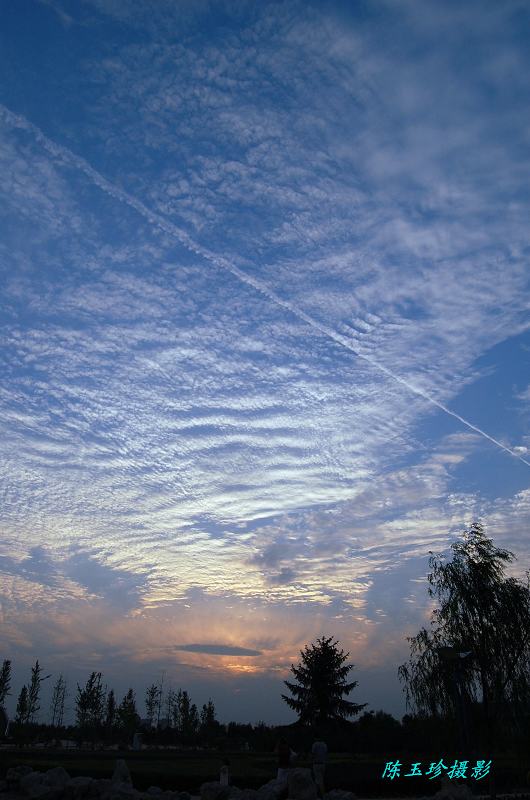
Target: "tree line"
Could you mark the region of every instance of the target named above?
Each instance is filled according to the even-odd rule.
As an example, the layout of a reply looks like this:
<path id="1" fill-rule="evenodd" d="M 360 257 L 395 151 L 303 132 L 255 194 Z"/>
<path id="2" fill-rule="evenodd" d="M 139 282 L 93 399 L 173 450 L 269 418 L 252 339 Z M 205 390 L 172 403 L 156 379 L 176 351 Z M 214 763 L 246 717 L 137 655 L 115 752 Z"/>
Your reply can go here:
<path id="1" fill-rule="evenodd" d="M 440 728 L 451 731 L 452 740 L 464 751 L 477 746 L 485 747 L 489 752 L 503 746 L 507 749 L 526 747 L 530 736 L 530 572 L 526 571 L 524 580 L 506 576 L 506 567 L 517 559 L 512 552 L 496 547 L 479 522 L 473 522 L 451 546 L 451 557 L 429 552 L 428 595 L 438 603 L 432 611 L 429 628 L 423 627 L 415 637 L 407 637 L 410 647 L 410 659 L 398 668 L 398 676 L 405 691 L 407 710 L 412 712 L 407 724 L 415 719 L 418 732 Z M 321 728 L 325 724 L 342 722 L 360 712 L 366 706 L 345 700 L 358 683 L 347 680 L 353 665 L 345 663 L 349 656 L 330 638 L 323 637 L 302 652 L 300 665 L 290 667 L 296 682 L 285 682 L 292 696 L 282 695 L 283 699 L 298 713 L 300 722 Z"/>
<path id="2" fill-rule="evenodd" d="M 135 731 L 149 732 L 153 729 L 170 729 L 183 741 L 192 741 L 198 737 L 207 738 L 216 732 L 220 726 L 212 698 L 203 705 L 200 712 L 186 690 L 169 688 L 164 695 L 162 685 L 153 684 L 145 690 L 145 718 L 141 718 L 138 712 L 136 694 L 130 687 L 121 700 L 117 701 L 114 690 L 103 683 L 102 672 L 93 671 L 83 686 L 78 684 L 75 699 L 75 728 L 86 737 L 114 738 L 112 734 L 120 734 L 126 739 L 130 739 Z M 15 730 L 38 724 L 42 683 L 52 676 L 44 674 L 38 659 L 31 669 L 30 681 L 23 685 L 18 696 L 14 720 Z M 49 727 L 56 729 L 65 728 L 64 721 L 68 688 L 64 676 L 60 674 L 53 687 L 49 713 Z M 0 670 L 0 708 L 10 694 L 12 664 L 10 660 L 5 659 Z"/>
<path id="3" fill-rule="evenodd" d="M 349 725 L 350 742 L 359 742 L 366 750 L 372 734 L 394 748 L 414 738 L 419 748 L 425 740 L 457 742 L 460 748 L 514 746 L 525 741 L 530 734 L 530 574 L 523 582 L 505 575 L 506 566 L 516 559 L 513 553 L 494 546 L 480 523 L 473 523 L 451 547 L 451 557 L 429 554 L 428 594 L 439 604 L 432 612 L 429 628 L 422 628 L 415 637 L 408 637 L 411 658 L 397 670 L 406 695 L 407 713 L 401 723 L 384 712 L 366 712 L 353 724 L 349 718 L 359 715 L 367 705 L 346 699 L 358 684 L 348 679 L 355 665 L 347 663 L 349 656 L 332 637 L 323 636 L 300 652 L 301 659 L 298 665 L 291 664 L 292 680 L 284 681 L 289 693 L 281 696 L 298 717 L 298 735 L 303 736 L 303 729 L 325 731 L 329 737 L 344 738 L 344 725 Z M 185 689 L 162 691 L 162 685 L 153 684 L 146 689 L 144 734 L 187 743 L 219 741 L 238 730 L 236 723 L 220 726 L 212 699 L 199 710 Z M 75 700 L 76 728 L 86 735 L 121 734 L 129 738 L 141 725 L 134 691 L 130 688 L 118 704 L 113 690 L 104 686 L 101 672 L 92 672 L 84 687 L 78 685 Z M 28 684 L 23 686 L 18 697 L 15 723 L 20 726 L 36 723 L 42 682 L 49 678 L 36 660 Z M 67 686 L 62 674 L 54 685 L 50 711 L 51 727 L 63 726 Z M 10 691 L 11 662 L 5 659 L 0 672 L 0 708 Z M 261 723 L 257 726 L 238 726 L 249 739 L 263 741 L 274 728 Z"/>

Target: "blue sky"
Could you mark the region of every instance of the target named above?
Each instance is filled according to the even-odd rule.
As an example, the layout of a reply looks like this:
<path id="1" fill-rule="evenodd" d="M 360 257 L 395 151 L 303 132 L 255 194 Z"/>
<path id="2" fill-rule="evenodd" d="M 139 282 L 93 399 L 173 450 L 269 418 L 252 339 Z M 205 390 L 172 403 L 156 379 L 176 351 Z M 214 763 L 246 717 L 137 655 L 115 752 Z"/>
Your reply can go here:
<path id="1" fill-rule="evenodd" d="M 2 656 L 13 658 L 17 691 L 35 658 L 73 683 L 98 668 L 118 691 L 142 689 L 165 673 L 165 683 L 188 688 L 197 703 L 213 697 L 223 719 L 290 721 L 293 715 L 280 699 L 283 679 L 301 647 L 321 635 L 335 635 L 351 655 L 359 685 L 351 699 L 399 714 L 405 709 L 395 671 L 407 656 L 406 635 L 414 635 L 430 614 L 425 579 L 429 551 L 444 551 L 462 528 L 479 517 L 497 543 L 517 553 L 516 576 L 530 567 L 527 538 L 530 507 L 529 143 L 530 10 L 526 2 L 171 2 L 164 0 L 25 0 L 3 8 L 0 99 L 2 202 L 0 253 L 2 273 L 0 419 L 1 506 L 0 605 Z"/>

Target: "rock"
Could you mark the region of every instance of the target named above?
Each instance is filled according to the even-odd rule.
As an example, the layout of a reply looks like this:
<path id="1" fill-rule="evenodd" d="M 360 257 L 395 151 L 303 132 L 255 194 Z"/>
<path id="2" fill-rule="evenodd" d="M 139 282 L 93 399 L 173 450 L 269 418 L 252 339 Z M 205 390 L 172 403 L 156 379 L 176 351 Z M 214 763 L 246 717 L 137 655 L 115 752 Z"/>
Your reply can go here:
<path id="1" fill-rule="evenodd" d="M 259 796 L 257 790 L 251 789 L 243 789 L 237 800 L 258 800 Z"/>
<path id="2" fill-rule="evenodd" d="M 317 800 L 317 788 L 315 783 L 312 778 L 311 771 L 305 768 L 296 768 L 290 770 L 288 778 L 288 788 L 290 800 Z"/>
<path id="3" fill-rule="evenodd" d="M 129 770 L 126 763 L 124 759 L 117 759 L 114 771 L 112 777 L 112 784 L 128 784 L 132 787 L 132 781 Z"/>
<path id="4" fill-rule="evenodd" d="M 238 787 L 234 785 L 228 785 L 229 795 L 230 800 L 240 800 L 241 797 L 243 793 L 243 790 Z"/>
<path id="5" fill-rule="evenodd" d="M 79 777 L 71 778 L 66 785 L 66 789 L 68 796 L 75 800 L 81 800 L 91 795 L 92 784 L 95 783 L 91 777 L 80 776 Z"/>
<path id="6" fill-rule="evenodd" d="M 286 781 L 279 779 L 274 779 L 263 785 L 257 790 L 259 800 L 283 800 L 287 797 L 288 791 L 288 785 Z"/>
<path id="7" fill-rule="evenodd" d="M 111 791 L 112 783 L 111 779 L 94 779 L 90 785 L 89 794 L 90 798 L 100 798 L 107 795 Z"/>
<path id="8" fill-rule="evenodd" d="M 176 793 L 178 794 L 178 800 L 192 800 L 192 796 L 187 792 L 185 791 L 184 791 Z"/>
<path id="9" fill-rule="evenodd" d="M 324 800 L 356 800 L 356 795 L 352 792 L 350 792 L 345 790 L 335 789 L 328 792 L 324 794 Z"/>
<path id="10" fill-rule="evenodd" d="M 471 800 L 473 794 L 469 787 L 465 784 L 458 784 L 450 780 L 446 774 L 441 777 L 441 789 L 433 796 L 438 800 Z"/>
<path id="11" fill-rule="evenodd" d="M 0 793 L 8 790 L 8 784 L 7 780 L 0 780 Z"/>
<path id="12" fill-rule="evenodd" d="M 111 783 L 110 790 L 102 796 L 108 800 L 133 800 L 133 798 L 140 797 L 140 793 L 130 784 L 122 782 Z"/>
<path id="13" fill-rule="evenodd" d="M 33 772 L 33 771 L 22 776 L 19 782 L 19 788 L 23 793 L 31 798 L 42 798 L 50 793 L 50 787 L 44 783 L 44 774 L 39 772 Z"/>
<path id="14" fill-rule="evenodd" d="M 8 789 L 17 788 L 22 777 L 33 772 L 32 768 L 26 765 L 18 765 L 20 766 L 9 768 L 7 771 L 6 776 L 6 780 L 8 784 Z"/>
<path id="15" fill-rule="evenodd" d="M 44 784 L 49 787 L 63 789 L 70 780 L 70 776 L 63 767 L 58 766 L 47 771 L 43 776 Z"/>
<path id="16" fill-rule="evenodd" d="M 157 795 L 162 793 L 162 789 L 160 787 L 156 786 L 151 786 L 147 789 L 147 793 L 150 795 Z"/>
<path id="17" fill-rule="evenodd" d="M 200 794 L 201 800 L 228 800 L 229 796 L 229 787 L 221 785 L 219 782 L 206 782 L 201 785 L 200 790 Z"/>

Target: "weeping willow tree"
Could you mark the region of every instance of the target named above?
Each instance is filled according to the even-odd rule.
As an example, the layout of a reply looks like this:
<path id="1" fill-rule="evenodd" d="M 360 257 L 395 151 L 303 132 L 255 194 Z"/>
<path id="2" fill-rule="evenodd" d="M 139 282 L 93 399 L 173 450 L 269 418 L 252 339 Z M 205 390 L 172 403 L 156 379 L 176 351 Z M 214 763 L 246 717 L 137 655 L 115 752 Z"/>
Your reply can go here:
<path id="1" fill-rule="evenodd" d="M 398 674 L 405 690 L 407 707 L 420 715 L 462 718 L 473 703 L 480 705 L 488 744 L 493 743 L 493 733 L 502 729 L 512 734 L 528 723 L 530 712 L 530 585 L 528 572 L 525 583 L 505 575 L 505 567 L 516 559 L 512 552 L 495 547 L 479 523 L 473 523 L 452 546 L 452 559 L 448 561 L 442 556 L 431 554 L 428 592 L 439 604 L 432 613 L 430 631 L 423 627 L 416 637 L 408 638 L 411 650 L 409 661 L 398 668 Z"/>

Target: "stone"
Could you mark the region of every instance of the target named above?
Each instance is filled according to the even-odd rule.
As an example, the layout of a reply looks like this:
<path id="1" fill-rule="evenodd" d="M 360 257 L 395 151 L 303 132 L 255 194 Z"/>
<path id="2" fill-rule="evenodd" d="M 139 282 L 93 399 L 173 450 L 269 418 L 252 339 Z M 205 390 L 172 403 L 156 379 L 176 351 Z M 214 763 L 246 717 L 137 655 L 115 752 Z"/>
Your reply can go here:
<path id="1" fill-rule="evenodd" d="M 126 763 L 124 759 L 117 759 L 112 777 L 112 784 L 128 784 L 132 786 L 132 781 L 129 770 Z"/>
<path id="2" fill-rule="evenodd" d="M 18 765 L 20 766 L 9 768 L 7 771 L 6 776 L 6 780 L 8 784 L 9 789 L 18 787 L 21 778 L 25 775 L 29 774 L 33 772 L 32 768 L 27 765 Z"/>
<path id="3" fill-rule="evenodd" d="M 112 780 L 104 778 L 106 779 L 94 779 L 91 784 L 89 788 L 89 798 L 101 798 L 108 795 L 111 790 L 112 786 Z"/>
<path id="4" fill-rule="evenodd" d="M 6 792 L 8 789 L 8 784 L 7 780 L 0 780 L 0 793 L 2 792 Z"/>
<path id="5" fill-rule="evenodd" d="M 433 796 L 438 800 L 471 800 L 473 794 L 469 787 L 465 784 L 459 784 L 450 780 L 446 774 L 441 777 L 441 789 Z"/>
<path id="6" fill-rule="evenodd" d="M 345 790 L 338 789 L 334 789 L 324 794 L 324 800 L 356 800 L 356 795 L 352 792 Z"/>
<path id="7" fill-rule="evenodd" d="M 62 789 L 67 785 L 70 780 L 70 776 L 63 767 L 59 766 L 51 769 L 46 772 L 43 777 L 44 784 L 49 787 Z"/>
<path id="8" fill-rule="evenodd" d="M 243 789 L 237 800 L 258 800 L 259 796 L 258 791 L 253 789 Z"/>
<path id="9" fill-rule="evenodd" d="M 287 797 L 288 791 L 288 786 L 287 781 L 276 778 L 261 786 L 257 791 L 259 800 L 283 800 Z"/>
<path id="10" fill-rule="evenodd" d="M 219 782 L 205 782 L 200 787 L 200 794 L 201 800 L 228 800 L 229 796 L 229 787 L 221 785 Z"/>
<path id="11" fill-rule="evenodd" d="M 44 774 L 39 772 L 33 772 L 33 771 L 24 775 L 20 778 L 19 785 L 20 790 L 27 796 L 31 798 L 44 798 L 50 791 L 50 787 L 44 783 Z"/>
<path id="12" fill-rule="evenodd" d="M 102 796 L 113 800 L 131 800 L 136 797 L 140 797 L 140 793 L 130 784 L 122 782 L 111 783 L 110 790 Z"/>
<path id="13" fill-rule="evenodd" d="M 66 786 L 68 796 L 75 800 L 82 800 L 92 794 L 91 789 L 94 782 L 92 778 L 83 776 L 78 776 L 80 777 L 71 778 Z"/>
<path id="14" fill-rule="evenodd" d="M 156 786 L 151 786 L 147 789 L 147 793 L 150 795 L 157 795 L 162 793 L 162 789 L 160 787 Z"/>
<path id="15" fill-rule="evenodd" d="M 289 770 L 288 783 L 289 800 L 317 800 L 317 788 L 309 769 L 305 768 L 297 768 Z"/>

